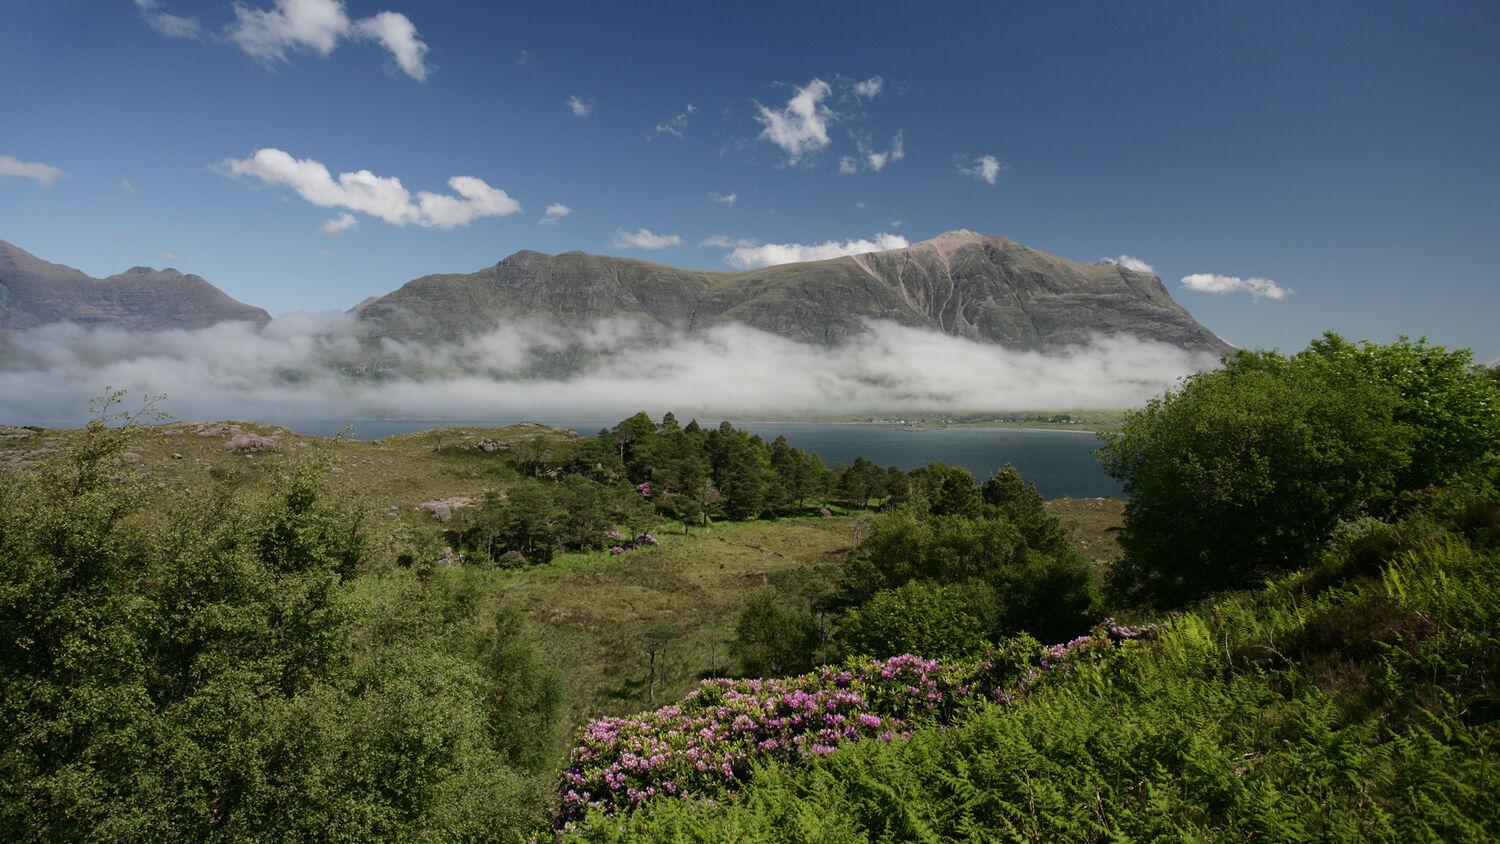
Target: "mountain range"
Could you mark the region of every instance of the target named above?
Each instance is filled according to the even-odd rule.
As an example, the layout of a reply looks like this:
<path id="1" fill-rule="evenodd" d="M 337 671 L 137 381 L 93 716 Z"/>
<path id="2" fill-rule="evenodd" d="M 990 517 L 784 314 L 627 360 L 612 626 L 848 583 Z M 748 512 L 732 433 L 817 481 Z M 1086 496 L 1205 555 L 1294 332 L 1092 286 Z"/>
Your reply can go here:
<path id="1" fill-rule="evenodd" d="M 1037 251 L 1008 239 L 958 229 L 901 249 L 733 272 L 686 270 L 646 261 L 572 251 L 553 256 L 525 249 L 475 273 L 425 275 L 384 296 L 370 298 L 351 309 L 370 336 L 431 345 L 486 333 L 505 320 L 524 319 L 578 329 L 599 318 L 628 318 L 655 329 L 691 334 L 734 322 L 809 344 L 834 345 L 867 329 L 869 320 L 883 320 L 1015 349 L 1040 350 L 1086 341 L 1097 334 L 1127 334 L 1196 351 L 1227 352 L 1233 347 L 1198 323 L 1173 300 L 1158 277 L 1111 262 L 1083 264 Z M 57 321 L 152 330 L 201 327 L 232 319 L 264 325 L 270 318 L 264 310 L 234 300 L 198 276 L 141 267 L 99 281 L 67 266 L 49 263 L 0 240 L 0 329 L 22 330 Z"/>
<path id="2" fill-rule="evenodd" d="M 110 326 L 136 330 L 197 329 L 228 321 L 247 321 L 263 326 L 272 319 L 265 310 L 237 301 L 197 275 L 186 275 L 173 268 L 158 270 L 139 266 L 105 279 L 95 279 L 74 268 L 45 261 L 9 243 L 0 240 L 0 329 L 23 330 L 55 322 L 70 322 L 87 326 Z"/>

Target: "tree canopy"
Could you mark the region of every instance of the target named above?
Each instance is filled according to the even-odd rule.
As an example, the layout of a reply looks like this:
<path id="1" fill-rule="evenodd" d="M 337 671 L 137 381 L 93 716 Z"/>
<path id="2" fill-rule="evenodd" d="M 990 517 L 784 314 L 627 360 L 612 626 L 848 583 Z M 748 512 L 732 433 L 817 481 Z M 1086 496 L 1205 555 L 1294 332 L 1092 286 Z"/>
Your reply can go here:
<path id="1" fill-rule="evenodd" d="M 1402 338 L 1390 345 L 1352 344 L 1331 332 L 1291 358 L 1267 351 L 1242 351 L 1225 358 L 1223 368 L 1193 375 L 1140 410 L 1129 412 L 1119 431 L 1107 434 L 1098 455 L 1106 471 L 1122 482 L 1129 501 L 1121 540 L 1128 556 L 1112 576 L 1117 593 L 1164 604 L 1178 603 L 1218 589 L 1253 584 L 1267 575 L 1303 565 L 1339 522 L 1363 514 L 1381 517 L 1395 512 L 1403 494 L 1442 482 L 1500 444 L 1500 390 L 1465 350 L 1455 351 Z"/>

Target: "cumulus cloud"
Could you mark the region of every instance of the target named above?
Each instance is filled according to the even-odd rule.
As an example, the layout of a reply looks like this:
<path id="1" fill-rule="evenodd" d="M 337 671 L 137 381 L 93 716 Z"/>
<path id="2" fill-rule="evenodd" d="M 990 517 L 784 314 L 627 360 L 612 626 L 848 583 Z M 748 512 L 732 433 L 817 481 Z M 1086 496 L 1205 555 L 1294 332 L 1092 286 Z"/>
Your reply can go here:
<path id="1" fill-rule="evenodd" d="M 868 330 L 832 348 L 801 343 L 744 326 L 728 325 L 687 336 L 616 318 L 569 330 L 523 321 L 501 323 L 484 335 L 433 347 L 388 340 L 377 347 L 386 363 L 471 374 L 423 379 L 394 375 L 375 384 L 345 376 L 337 364 L 372 354 L 360 321 L 347 315 L 289 314 L 258 331 L 249 323 L 228 323 L 204 330 L 148 332 L 58 324 L 0 337 L 0 394 L 7 395 L 7 424 L 77 425 L 84 422 L 88 399 L 109 383 L 136 395 L 168 393 L 165 409 L 184 419 L 351 420 L 386 418 L 621 419 L 645 407 L 671 409 L 681 417 L 722 418 L 746 415 L 1133 407 L 1171 386 L 1185 374 L 1214 365 L 1212 356 L 1112 335 L 1044 353 L 1015 351 L 891 323 L 872 322 Z M 523 374 L 543 356 L 581 349 L 582 369 L 565 381 L 527 380 Z"/>
<path id="2" fill-rule="evenodd" d="M 398 226 L 413 224 L 428 228 L 452 229 L 482 217 L 507 215 L 521 210 L 520 204 L 502 191 L 473 176 L 453 176 L 447 183 L 457 196 L 420 191 L 414 197 L 397 178 L 377 176 L 368 170 L 340 173 L 336 181 L 324 164 L 312 159 L 296 159 L 280 149 L 266 148 L 245 159 L 227 159 L 218 166 L 221 171 L 236 178 L 253 178 L 268 186 L 288 186 L 309 203 L 322 207 L 341 207 L 376 217 Z"/>
<path id="3" fill-rule="evenodd" d="M 709 198 L 714 202 L 728 206 L 732 206 L 736 204 L 738 198 L 737 193 L 721 194 L 715 192 L 709 194 Z"/>
<path id="4" fill-rule="evenodd" d="M 657 235 L 644 228 L 633 233 L 617 228 L 612 245 L 617 248 L 637 248 L 652 250 L 681 245 L 682 241 L 681 237 L 676 235 Z"/>
<path id="5" fill-rule="evenodd" d="M 1156 274 L 1153 266 L 1143 260 L 1123 254 L 1115 258 L 1102 258 L 1098 263 L 1105 264 L 1118 265 L 1135 272 L 1150 274 Z"/>
<path id="6" fill-rule="evenodd" d="M 565 102 L 575 117 L 586 117 L 594 111 L 595 107 L 593 98 L 583 99 L 576 95 L 571 95 Z"/>
<path id="7" fill-rule="evenodd" d="M 179 16 L 162 11 L 160 0 L 135 0 L 135 4 L 143 19 L 154 29 L 167 37 L 197 39 L 203 36 L 203 28 L 195 18 Z"/>
<path id="8" fill-rule="evenodd" d="M 557 225 L 562 218 L 573 213 L 573 209 L 563 204 L 558 203 L 548 204 L 545 210 L 545 216 L 537 222 L 541 224 L 548 225 Z"/>
<path id="9" fill-rule="evenodd" d="M 796 164 L 805 156 L 829 146 L 828 125 L 837 118 L 834 112 L 822 102 L 832 96 L 832 87 L 820 79 L 814 78 L 805 87 L 797 88 L 784 109 L 772 109 L 756 102 L 756 119 L 764 127 L 759 137 L 775 144 L 787 154 L 787 164 Z"/>
<path id="10" fill-rule="evenodd" d="M 319 227 L 319 233 L 326 237 L 339 237 L 357 228 L 357 219 L 351 214 L 343 211 L 338 217 L 327 220 Z"/>
<path id="11" fill-rule="evenodd" d="M 726 263 L 739 268 L 748 269 L 790 263 L 822 260 L 850 255 L 904 248 L 910 245 L 904 237 L 887 233 L 879 233 L 872 239 L 854 239 L 841 242 L 833 240 L 812 244 L 784 243 L 739 246 L 726 256 Z"/>
<path id="12" fill-rule="evenodd" d="M 1253 277 L 1246 279 L 1215 274 L 1192 274 L 1181 279 L 1182 287 L 1191 291 L 1219 294 L 1228 294 L 1238 292 L 1249 292 L 1255 300 L 1263 297 L 1279 301 L 1294 292 L 1269 279 Z"/>
<path id="13" fill-rule="evenodd" d="M 972 176 L 993 185 L 996 183 L 999 174 L 1008 168 L 991 155 L 984 155 L 973 160 L 972 166 L 960 166 L 957 171 L 962 174 Z"/>
<path id="14" fill-rule="evenodd" d="M 11 176 L 26 178 L 32 180 L 42 187 L 49 187 L 59 179 L 67 178 L 68 174 L 57 167 L 37 162 L 24 162 L 8 155 L 0 154 L 0 181 Z"/>
<path id="15" fill-rule="evenodd" d="M 854 83 L 853 90 L 857 97 L 867 100 L 872 99 L 880 93 L 883 87 L 884 81 L 881 76 L 876 75 L 867 79 Z"/>
<path id="16" fill-rule="evenodd" d="M 226 30 L 227 37 L 249 55 L 267 66 L 288 63 L 288 52 L 311 52 L 326 57 L 344 40 L 361 40 L 377 42 L 388 51 L 402 72 L 419 81 L 425 81 L 430 70 L 424 60 L 429 47 L 422 41 L 410 20 L 400 13 L 385 11 L 370 17 L 354 20 L 349 19 L 342 0 L 277 0 L 273 9 L 260 9 L 236 3 L 234 7 L 236 19 Z"/>
<path id="17" fill-rule="evenodd" d="M 670 134 L 680 139 L 684 137 L 684 130 L 689 118 L 697 109 L 693 104 L 688 103 L 684 111 L 665 123 L 657 124 L 651 134 L 647 136 L 648 142 L 664 134 Z"/>

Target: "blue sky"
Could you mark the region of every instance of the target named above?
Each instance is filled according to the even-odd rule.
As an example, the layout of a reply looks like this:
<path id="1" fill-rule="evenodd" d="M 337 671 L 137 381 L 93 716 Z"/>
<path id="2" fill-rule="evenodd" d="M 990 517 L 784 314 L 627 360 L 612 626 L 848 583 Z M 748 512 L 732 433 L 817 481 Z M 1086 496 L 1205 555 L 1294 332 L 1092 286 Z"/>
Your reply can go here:
<path id="1" fill-rule="evenodd" d="M 587 3 L 405 2 L 401 0 L 58 0 L 7 4 L 0 11 L 0 240 L 101 277 L 138 265 L 179 267 L 273 313 L 342 310 L 429 272 L 473 272 L 521 249 L 619 254 L 690 268 L 725 269 L 835 249 L 919 241 L 957 227 L 998 235 L 1077 261 L 1130 258 L 1150 265 L 1199 321 L 1237 345 L 1295 351 L 1325 330 L 1383 342 L 1404 333 L 1500 359 L 1500 237 L 1500 3 L 1465 3 Z"/>

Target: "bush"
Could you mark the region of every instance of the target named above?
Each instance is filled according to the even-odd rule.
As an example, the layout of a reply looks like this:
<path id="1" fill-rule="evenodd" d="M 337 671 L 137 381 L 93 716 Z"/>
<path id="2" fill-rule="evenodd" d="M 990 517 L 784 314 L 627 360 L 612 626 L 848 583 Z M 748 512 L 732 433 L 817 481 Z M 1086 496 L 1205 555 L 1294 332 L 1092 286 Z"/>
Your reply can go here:
<path id="1" fill-rule="evenodd" d="M 1403 339 L 1389 346 L 1351 345 L 1332 333 L 1295 356 L 1243 351 L 1225 358 L 1223 369 L 1191 376 L 1178 388 L 1130 413 L 1098 454 L 1105 470 L 1122 482 L 1129 499 L 1121 541 L 1128 557 L 1114 572 L 1113 585 L 1122 598 L 1174 605 L 1222 588 L 1251 585 L 1275 573 L 1304 566 L 1340 522 L 1364 514 L 1383 517 L 1393 512 L 1402 492 L 1442 483 L 1500 442 L 1500 394 L 1494 382 L 1470 364 L 1468 351 L 1452 352 Z"/>

